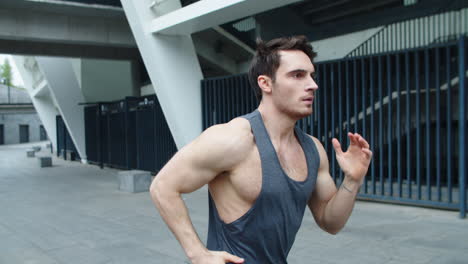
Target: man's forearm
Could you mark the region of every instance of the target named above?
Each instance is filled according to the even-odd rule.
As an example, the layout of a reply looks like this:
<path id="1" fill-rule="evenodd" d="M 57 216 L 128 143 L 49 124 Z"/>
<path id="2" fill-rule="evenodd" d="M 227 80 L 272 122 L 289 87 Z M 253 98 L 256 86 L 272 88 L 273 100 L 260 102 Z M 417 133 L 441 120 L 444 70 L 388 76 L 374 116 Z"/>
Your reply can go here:
<path id="1" fill-rule="evenodd" d="M 356 197 L 360 187 L 361 183 L 356 181 L 350 180 L 350 178 L 345 176 L 344 180 L 336 193 L 333 197 L 328 203 L 325 209 L 323 221 L 323 225 L 326 230 L 331 233 L 334 234 L 338 233 L 344 226 L 349 218 L 352 212 L 355 202 Z"/>
<path id="2" fill-rule="evenodd" d="M 182 199 L 180 194 L 173 192 L 161 190 L 161 188 L 156 188 L 151 190 L 151 196 L 159 211 L 162 217 L 183 248 L 188 258 L 190 259 L 206 250 L 206 248 L 199 238 L 189 217 L 188 211 L 185 204 Z"/>

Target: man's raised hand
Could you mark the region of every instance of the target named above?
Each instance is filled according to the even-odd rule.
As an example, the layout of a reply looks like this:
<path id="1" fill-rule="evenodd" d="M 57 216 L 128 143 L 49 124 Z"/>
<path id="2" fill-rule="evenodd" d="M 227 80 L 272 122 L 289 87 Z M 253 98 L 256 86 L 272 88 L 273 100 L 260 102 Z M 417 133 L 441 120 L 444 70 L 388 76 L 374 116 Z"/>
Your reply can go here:
<path id="1" fill-rule="evenodd" d="M 362 184 L 363 179 L 367 172 L 372 156 L 372 152 L 367 141 L 363 137 L 356 133 L 347 133 L 350 140 L 350 144 L 346 152 L 342 151 L 340 142 L 335 138 L 332 139 L 332 144 L 335 150 L 336 154 L 336 158 L 342 170 L 346 176 L 355 181 Z"/>

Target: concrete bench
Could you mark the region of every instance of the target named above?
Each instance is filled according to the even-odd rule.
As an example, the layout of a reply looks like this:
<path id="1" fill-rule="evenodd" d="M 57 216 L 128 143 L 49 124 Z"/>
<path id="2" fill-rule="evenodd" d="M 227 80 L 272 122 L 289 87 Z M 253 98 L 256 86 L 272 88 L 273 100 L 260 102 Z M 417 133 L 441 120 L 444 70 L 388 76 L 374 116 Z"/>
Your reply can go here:
<path id="1" fill-rule="evenodd" d="M 120 190 L 133 193 L 144 192 L 148 191 L 151 183 L 152 177 L 150 172 L 137 170 L 131 170 L 127 171 L 122 171 L 118 172 L 119 191 Z"/>
<path id="2" fill-rule="evenodd" d="M 39 146 L 33 146 L 32 148 L 35 152 L 39 152 L 41 149 L 41 147 Z"/>
<path id="3" fill-rule="evenodd" d="M 27 157 L 35 157 L 35 151 L 32 149 L 27 149 L 26 151 Z"/>
<path id="4" fill-rule="evenodd" d="M 49 156 L 40 156 L 42 157 L 37 157 L 39 165 L 39 167 L 43 168 L 44 167 L 51 167 L 52 165 L 52 158 Z"/>

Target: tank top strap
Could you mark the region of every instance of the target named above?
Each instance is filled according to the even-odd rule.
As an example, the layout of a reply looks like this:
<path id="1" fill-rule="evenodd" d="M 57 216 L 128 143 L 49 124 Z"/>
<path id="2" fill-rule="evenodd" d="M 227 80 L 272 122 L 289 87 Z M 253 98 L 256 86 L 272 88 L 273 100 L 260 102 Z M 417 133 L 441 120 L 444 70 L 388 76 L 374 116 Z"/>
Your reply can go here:
<path id="1" fill-rule="evenodd" d="M 280 166 L 276 161 L 276 151 L 270 141 L 270 138 L 265 126 L 260 112 L 256 108 L 256 110 L 242 117 L 246 118 L 250 122 L 251 128 L 259 153 L 262 166 L 262 191 L 268 191 L 273 183 L 271 178 L 280 171 L 282 170 Z"/>
<path id="2" fill-rule="evenodd" d="M 263 149 L 264 147 L 269 145 L 269 136 L 264 126 L 262 118 L 260 113 L 257 109 L 247 115 L 241 116 L 247 119 L 250 123 L 253 134 L 257 145 L 259 149 Z"/>

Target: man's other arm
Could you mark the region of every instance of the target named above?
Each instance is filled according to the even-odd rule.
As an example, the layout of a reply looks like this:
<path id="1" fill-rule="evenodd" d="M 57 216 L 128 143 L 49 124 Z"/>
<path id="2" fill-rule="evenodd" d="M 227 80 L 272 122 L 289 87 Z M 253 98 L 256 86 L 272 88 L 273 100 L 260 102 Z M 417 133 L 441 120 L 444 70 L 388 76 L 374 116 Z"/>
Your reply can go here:
<path id="1" fill-rule="evenodd" d="M 342 153 L 340 143 L 335 139 L 332 141 L 337 155 L 338 162 L 345 175 L 344 179 L 338 191 L 329 171 L 329 162 L 325 151 L 322 145 L 317 139 L 313 138 L 318 150 L 320 158 L 320 167 L 318 173 L 316 185 L 309 203 L 309 207 L 317 223 L 322 229 L 331 234 L 337 234 L 344 226 L 348 220 L 352 212 L 357 194 L 367 171 L 372 154 L 366 141 L 360 135 L 348 133 L 351 144 L 346 153 Z"/>

